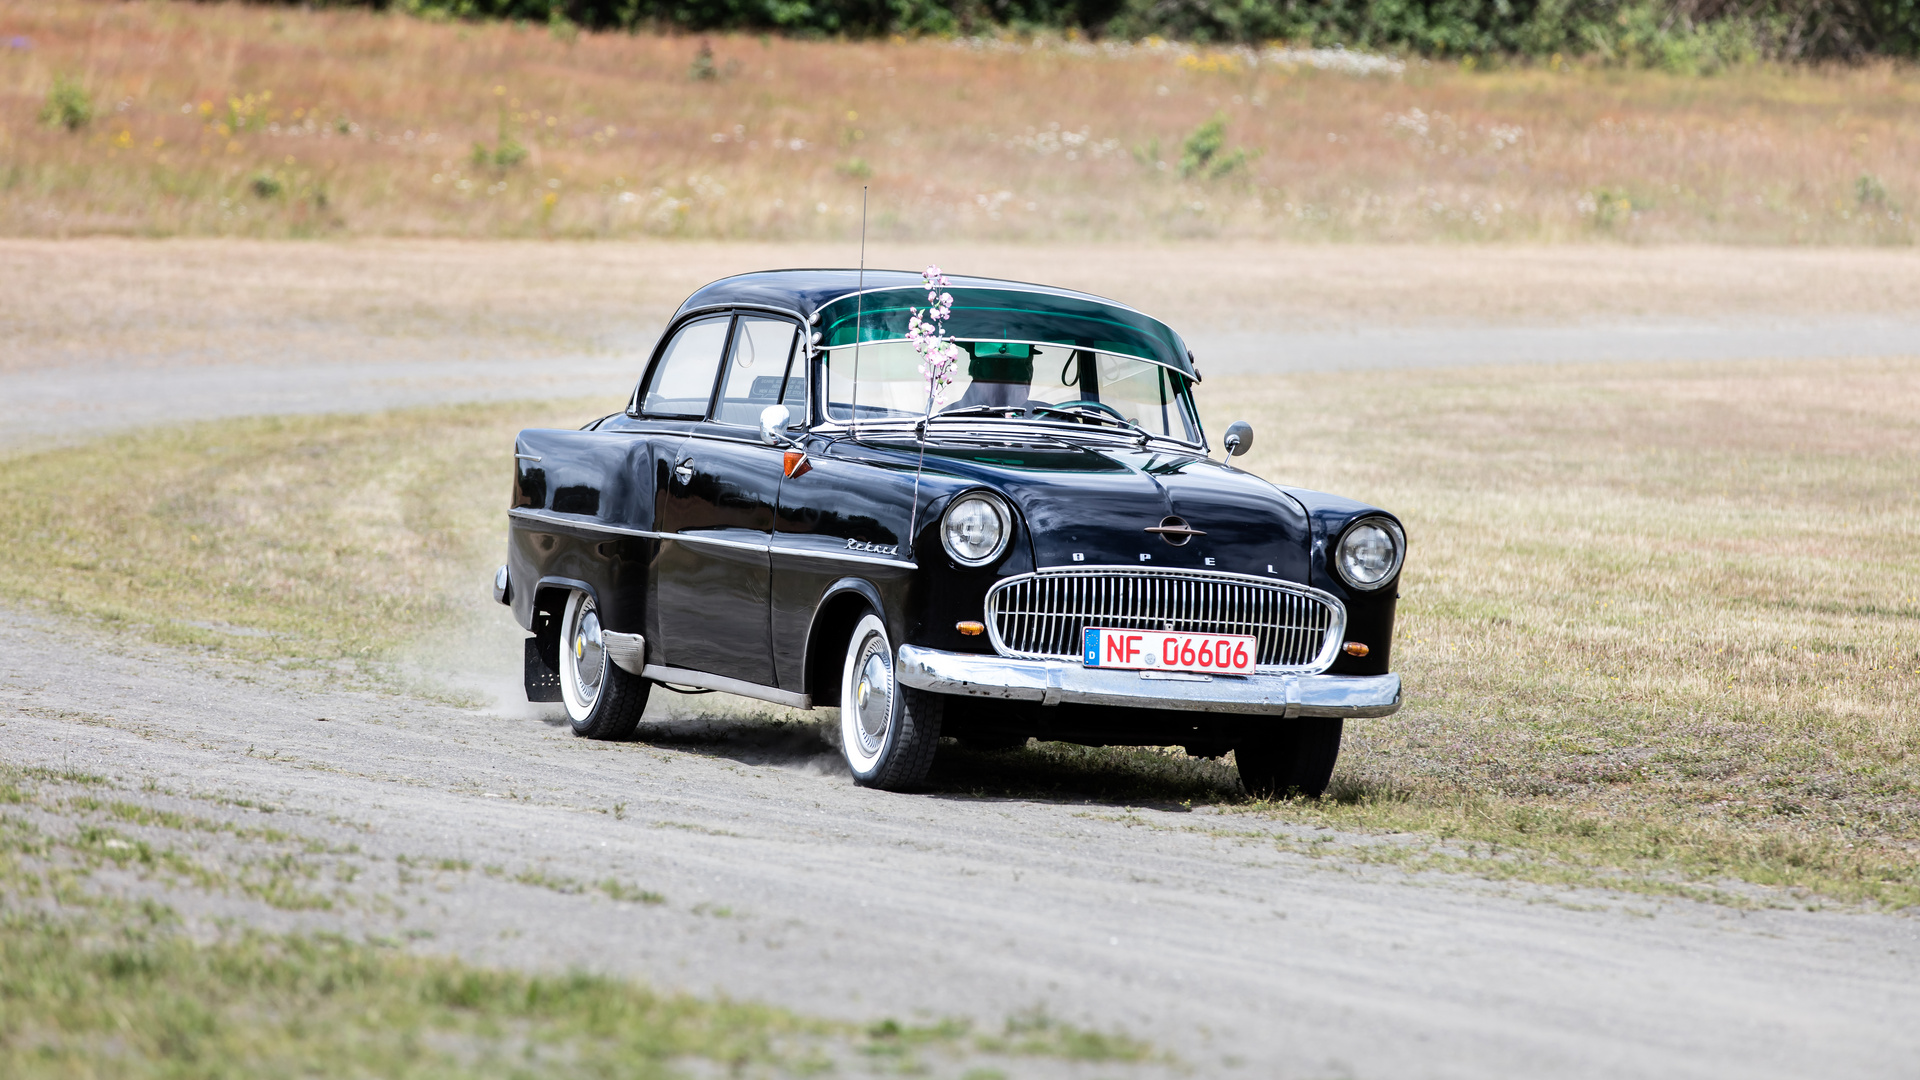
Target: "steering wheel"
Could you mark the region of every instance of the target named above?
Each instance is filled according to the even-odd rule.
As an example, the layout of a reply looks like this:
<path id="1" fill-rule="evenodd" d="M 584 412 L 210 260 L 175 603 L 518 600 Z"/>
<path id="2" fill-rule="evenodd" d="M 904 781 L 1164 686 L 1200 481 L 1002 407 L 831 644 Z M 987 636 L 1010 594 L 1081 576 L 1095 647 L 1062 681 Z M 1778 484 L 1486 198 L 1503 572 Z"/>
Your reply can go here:
<path id="1" fill-rule="evenodd" d="M 1068 410 L 1076 406 L 1081 406 L 1096 409 L 1110 415 L 1115 419 L 1123 423 L 1130 423 L 1123 414 L 1111 406 L 1099 401 L 1088 399 L 1078 399 L 1069 401 L 1045 405 L 1045 408 L 1057 410 Z"/>

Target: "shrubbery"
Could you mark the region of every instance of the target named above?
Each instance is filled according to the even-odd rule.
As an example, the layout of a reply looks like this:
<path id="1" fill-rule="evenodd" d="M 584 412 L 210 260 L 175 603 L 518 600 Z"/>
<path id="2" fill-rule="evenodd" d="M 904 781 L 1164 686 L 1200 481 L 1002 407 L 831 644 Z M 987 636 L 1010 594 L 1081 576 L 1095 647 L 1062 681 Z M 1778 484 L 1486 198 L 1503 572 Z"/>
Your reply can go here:
<path id="1" fill-rule="evenodd" d="M 1698 71 L 1757 56 L 1796 58 L 1920 55 L 1920 0 L 341 0 L 444 17 L 525 19 L 561 26 L 774 30 L 801 35 L 869 35 L 885 33 L 979 33 L 997 30 L 1078 30 L 1096 36 L 1139 38 L 1154 34 L 1205 42 L 1262 42 L 1276 39 L 1437 55 L 1590 55 L 1625 64 Z"/>

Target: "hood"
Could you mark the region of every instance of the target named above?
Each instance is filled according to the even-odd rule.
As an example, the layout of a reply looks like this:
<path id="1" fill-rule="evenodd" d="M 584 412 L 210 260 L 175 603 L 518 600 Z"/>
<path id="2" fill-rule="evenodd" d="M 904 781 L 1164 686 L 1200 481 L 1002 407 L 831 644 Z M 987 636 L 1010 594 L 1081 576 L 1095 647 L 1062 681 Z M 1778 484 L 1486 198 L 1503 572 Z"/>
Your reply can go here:
<path id="1" fill-rule="evenodd" d="M 1125 447 L 1092 447 L 1051 441 L 1000 445 L 930 443 L 926 448 L 926 467 L 1000 491 L 1015 503 L 1028 527 L 1036 566 L 1117 565 L 1211 570 L 1307 582 L 1311 527 L 1301 503 L 1266 481 L 1195 453 Z M 1172 515 L 1203 534 L 1176 544 L 1146 529 L 1159 526 Z"/>

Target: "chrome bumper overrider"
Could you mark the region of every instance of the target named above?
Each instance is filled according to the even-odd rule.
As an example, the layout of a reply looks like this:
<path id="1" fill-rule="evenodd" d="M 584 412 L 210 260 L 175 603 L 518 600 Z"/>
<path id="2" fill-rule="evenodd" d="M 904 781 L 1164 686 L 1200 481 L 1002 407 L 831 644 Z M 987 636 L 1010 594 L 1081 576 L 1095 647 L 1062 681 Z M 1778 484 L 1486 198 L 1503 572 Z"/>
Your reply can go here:
<path id="1" fill-rule="evenodd" d="M 1191 675 L 1170 672 L 1096 669 L 1065 661 L 1016 659 L 999 656 L 959 653 L 902 645 L 898 652 L 897 678 L 907 685 L 931 692 L 1055 704 L 1066 702 L 1103 705 L 1297 717 L 1379 717 L 1399 709 L 1401 684 L 1399 675 L 1351 676 L 1317 674 Z"/>

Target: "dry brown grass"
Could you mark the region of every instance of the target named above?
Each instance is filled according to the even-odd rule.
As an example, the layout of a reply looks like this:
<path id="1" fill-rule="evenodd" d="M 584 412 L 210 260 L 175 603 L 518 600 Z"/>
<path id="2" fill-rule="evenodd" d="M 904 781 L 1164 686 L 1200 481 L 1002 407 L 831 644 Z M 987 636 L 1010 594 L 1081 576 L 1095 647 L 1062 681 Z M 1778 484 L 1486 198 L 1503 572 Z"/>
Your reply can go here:
<path id="1" fill-rule="evenodd" d="M 1210 382 L 1203 387 L 1215 423 L 1243 415 L 1284 436 L 1256 445 L 1251 467 L 1273 479 L 1339 491 L 1393 508 L 1406 519 L 1410 543 L 1394 663 L 1406 677 L 1408 707 L 1396 718 L 1355 723 L 1338 782 L 1346 801 L 1281 814 L 1439 834 L 1550 856 L 1557 871 L 1628 867 L 1655 880 L 1710 882 L 1717 877 L 1796 885 L 1898 905 L 1920 902 L 1920 564 L 1920 360 L 1440 372 Z"/>
<path id="2" fill-rule="evenodd" d="M 871 174 L 876 235 L 907 238 L 1233 237 L 1402 240 L 1469 239 L 1909 243 L 1920 168 L 1920 82 L 1909 67 L 1747 69 L 1705 79 L 1580 67 L 1485 72 L 1416 64 L 1402 77 L 1354 77 L 1173 50 L 1105 58 L 1055 47 L 975 50 L 940 41 L 847 43 L 715 38 L 720 80 L 690 79 L 695 40 L 672 36 L 554 33 L 508 25 L 451 25 L 356 11 L 78 0 L 0 0 L 0 33 L 31 38 L 31 49 L 0 48 L 0 233 L 69 234 L 844 237 L 855 231 L 860 184 Z M 1216 111 L 1227 118 L 1229 144 L 1259 152 L 1248 166 L 1221 180 L 1179 178 L 1180 142 Z M 36 120 L 60 74 L 81 79 L 101 114 L 75 135 Z M 475 142 L 497 148 L 503 125 L 532 155 L 511 168 L 470 164 Z"/>

